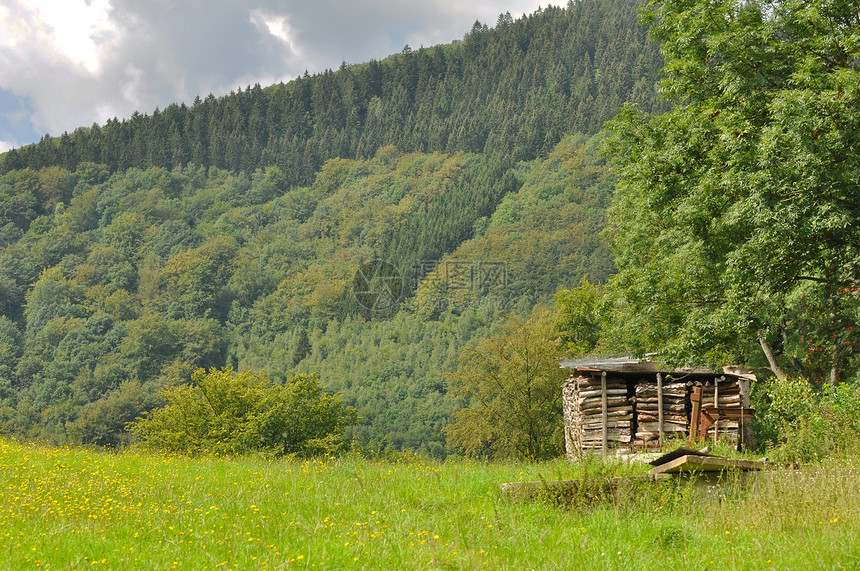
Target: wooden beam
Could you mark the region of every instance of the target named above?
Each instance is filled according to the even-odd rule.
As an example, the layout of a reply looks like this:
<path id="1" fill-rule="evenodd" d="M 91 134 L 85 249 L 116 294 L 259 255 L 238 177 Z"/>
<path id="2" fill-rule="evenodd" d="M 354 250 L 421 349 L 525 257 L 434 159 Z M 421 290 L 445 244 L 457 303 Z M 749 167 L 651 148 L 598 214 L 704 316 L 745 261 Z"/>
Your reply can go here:
<path id="1" fill-rule="evenodd" d="M 691 446 L 699 440 L 699 427 L 701 411 L 702 391 L 701 385 L 693 388 L 693 391 L 691 395 L 692 409 L 688 446 Z"/>
<path id="2" fill-rule="evenodd" d="M 719 391 L 718 387 L 719 385 L 720 379 L 725 377 L 715 378 L 714 383 L 714 406 L 719 408 Z M 714 444 L 716 445 L 718 438 L 719 427 L 718 418 L 714 422 Z"/>
<path id="3" fill-rule="evenodd" d="M 685 455 L 672 461 L 654 468 L 650 470 L 651 475 L 684 472 L 705 472 L 729 470 L 739 470 L 743 471 L 752 470 L 761 470 L 769 467 L 768 463 L 761 461 L 755 461 L 739 459 L 735 459 L 713 456 Z"/>
<path id="4" fill-rule="evenodd" d="M 739 449 L 744 449 L 749 450 L 755 447 L 751 422 L 744 422 L 743 416 L 740 421 L 739 440 Z M 740 402 L 742 409 L 748 409 L 751 407 L 750 400 L 750 379 L 741 377 L 737 381 L 739 386 L 741 398 Z"/>
<path id="5" fill-rule="evenodd" d="M 608 424 L 608 413 L 607 390 L 607 374 L 605 370 L 601 374 L 602 409 L 602 443 L 603 453 L 606 454 L 608 446 L 608 436 L 607 432 Z"/>
<path id="6" fill-rule="evenodd" d="M 664 421 L 663 398 L 663 379 L 661 373 L 657 373 L 657 386 L 658 408 L 658 442 L 660 450 L 663 450 L 664 440 Z"/>

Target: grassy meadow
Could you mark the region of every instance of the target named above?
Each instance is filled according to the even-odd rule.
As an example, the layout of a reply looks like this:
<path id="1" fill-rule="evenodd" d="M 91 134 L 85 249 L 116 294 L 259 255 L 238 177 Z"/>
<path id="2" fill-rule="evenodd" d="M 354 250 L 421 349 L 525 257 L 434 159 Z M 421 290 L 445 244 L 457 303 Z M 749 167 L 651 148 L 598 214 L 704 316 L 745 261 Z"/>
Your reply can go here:
<path id="1" fill-rule="evenodd" d="M 857 568 L 860 564 L 860 476 L 850 460 L 771 477 L 752 490 L 715 496 L 686 485 L 654 485 L 636 494 L 615 496 L 593 504 L 514 500 L 500 494 L 499 483 L 507 481 L 594 477 L 609 473 L 641 473 L 645 468 L 598 463 L 476 463 L 463 460 L 435 463 L 417 459 L 378 461 L 355 456 L 312 460 L 200 459 L 42 447 L 1 440 L 0 449 L 0 568 L 229 569 L 475 569 L 743 569 Z"/>

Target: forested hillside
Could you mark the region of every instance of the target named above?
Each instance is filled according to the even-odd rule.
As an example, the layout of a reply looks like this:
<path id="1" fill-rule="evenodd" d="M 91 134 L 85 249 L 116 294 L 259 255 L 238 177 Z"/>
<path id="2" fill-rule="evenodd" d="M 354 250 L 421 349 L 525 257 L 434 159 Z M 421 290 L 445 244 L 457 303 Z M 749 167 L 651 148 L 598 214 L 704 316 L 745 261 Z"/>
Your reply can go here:
<path id="1" fill-rule="evenodd" d="M 466 342 L 494 333 L 505 314 L 525 315 L 560 289 L 577 285 L 583 275 L 602 282 L 615 270 L 600 234 L 616 177 L 599 154 L 600 127 L 626 99 L 656 110 L 657 51 L 636 23 L 637 2 L 584 0 L 564 8 L 548 8 L 516 21 L 502 15 L 494 28 L 477 25 L 459 43 L 416 50 L 271 87 L 248 90 L 85 129 L 5 154 L 0 177 L 0 428 L 2 432 L 63 443 L 120 444 L 128 438 L 124 424 L 161 403 L 159 389 L 188 381 L 194 368 L 224 366 L 267 371 L 277 381 L 299 371 L 319 372 L 323 385 L 357 408 L 360 419 L 351 436 L 365 446 L 415 449 L 439 457 L 449 452 L 440 430 L 463 403 L 449 394 L 445 378 Z M 357 270 L 370 260 L 386 260 L 402 279 L 403 289 L 384 312 L 369 310 L 355 294 Z"/>
<path id="2" fill-rule="evenodd" d="M 656 45 L 647 39 L 646 30 L 637 23 L 639 0 L 592 0 L 569 4 L 567 8 L 551 6 L 515 21 L 502 14 L 492 29 L 477 22 L 461 41 L 429 48 L 409 49 L 386 59 L 327 71 L 263 89 L 258 84 L 220 98 L 210 95 L 188 106 L 181 104 L 83 129 L 9 152 L 0 166 L 0 172 L 29 167 L 59 166 L 73 172 L 82 161 L 106 165 L 111 172 L 156 166 L 171 168 L 190 164 L 250 173 L 263 166 L 279 166 L 288 185 L 310 184 L 321 165 L 330 158 L 371 158 L 381 146 L 394 145 L 401 151 L 486 153 L 509 163 L 544 156 L 568 133 L 595 133 L 616 113 L 623 102 L 631 100 L 648 112 L 659 107 L 654 88 L 661 59 Z"/>

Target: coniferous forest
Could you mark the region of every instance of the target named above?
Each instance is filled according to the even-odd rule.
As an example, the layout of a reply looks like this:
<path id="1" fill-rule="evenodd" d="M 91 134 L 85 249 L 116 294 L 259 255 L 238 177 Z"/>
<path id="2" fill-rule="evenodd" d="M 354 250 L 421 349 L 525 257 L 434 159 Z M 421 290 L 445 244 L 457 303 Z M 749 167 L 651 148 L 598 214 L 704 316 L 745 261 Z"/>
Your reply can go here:
<path id="1" fill-rule="evenodd" d="M 54 443 L 120 445 L 128 440 L 125 424 L 162 403 L 161 389 L 188 382 L 195 369 L 230 366 L 238 370 L 264 370 L 277 381 L 299 372 L 316 372 L 326 390 L 339 392 L 360 418 L 347 436 L 366 448 L 410 449 L 441 458 L 451 451 L 441 430 L 466 402 L 449 391 L 447 376 L 467 342 L 496 333 L 506 314 L 525 317 L 537 306 L 551 304 L 556 290 L 578 286 L 583 276 L 600 283 L 616 270 L 601 232 L 617 176 L 600 153 L 603 125 L 628 101 L 647 112 L 669 109 L 656 95 L 661 54 L 638 21 L 639 0 L 582 0 L 563 8 L 549 7 L 515 20 L 505 13 L 492 26 L 476 23 L 460 42 L 426 48 L 409 48 L 384 60 L 353 64 L 269 87 L 254 86 L 76 130 L 0 156 L 0 432 Z M 356 271 L 384 260 L 401 281 L 393 302 L 381 310 L 357 295 Z"/>
<path id="2" fill-rule="evenodd" d="M 507 165 L 546 156 L 566 133 L 595 133 L 629 100 L 649 112 L 659 107 L 654 87 L 662 61 L 657 46 L 637 22 L 639 2 L 627 0 L 573 2 L 566 8 L 548 7 L 514 22 L 508 14 L 501 15 L 493 28 L 476 22 L 461 42 L 416 50 L 406 45 L 401 53 L 380 61 L 351 65 L 264 88 L 257 85 L 217 98 L 211 94 L 190 104 L 175 104 L 148 114 L 136 113 L 129 119 L 81 129 L 6 153 L 1 172 L 57 166 L 73 172 L 84 162 L 105 165 L 111 173 L 133 168 L 203 166 L 250 174 L 263 167 L 278 166 L 286 186 L 309 185 L 325 162 L 333 158 L 371 159 L 382 146 L 391 145 L 404 152 L 478 153 L 493 156 Z"/>

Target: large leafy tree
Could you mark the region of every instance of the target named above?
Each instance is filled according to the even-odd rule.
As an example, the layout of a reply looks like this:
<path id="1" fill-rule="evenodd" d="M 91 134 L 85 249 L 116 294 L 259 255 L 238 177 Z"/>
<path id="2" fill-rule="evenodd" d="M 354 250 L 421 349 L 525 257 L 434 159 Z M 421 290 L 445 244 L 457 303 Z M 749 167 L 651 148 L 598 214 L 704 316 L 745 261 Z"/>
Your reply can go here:
<path id="1" fill-rule="evenodd" d="M 460 354 L 460 365 L 452 377 L 454 394 L 469 398 L 469 405 L 454 414 L 455 421 L 445 428 L 449 443 L 471 455 L 539 459 L 551 458 L 562 453 L 562 434 L 561 386 L 566 373 L 558 366 L 560 355 L 555 324 L 548 313 L 538 312 L 524 323 L 512 317 L 503 325 L 501 334 L 467 346 Z"/>
<path id="2" fill-rule="evenodd" d="M 790 362 L 798 374 L 835 382 L 854 368 L 860 272 L 860 4 L 842 0 L 665 0 L 650 3 L 643 14 L 665 57 L 662 91 L 675 107 L 662 115 L 645 115 L 628 106 L 611 125 L 610 151 L 620 166 L 622 178 L 612 213 L 611 237 L 621 272 L 614 284 L 619 308 L 627 311 L 626 332 L 636 331 L 630 341 L 643 350 L 662 344 L 675 359 L 706 358 L 713 363 L 748 361 L 761 349 L 777 376 L 785 376 Z"/>

